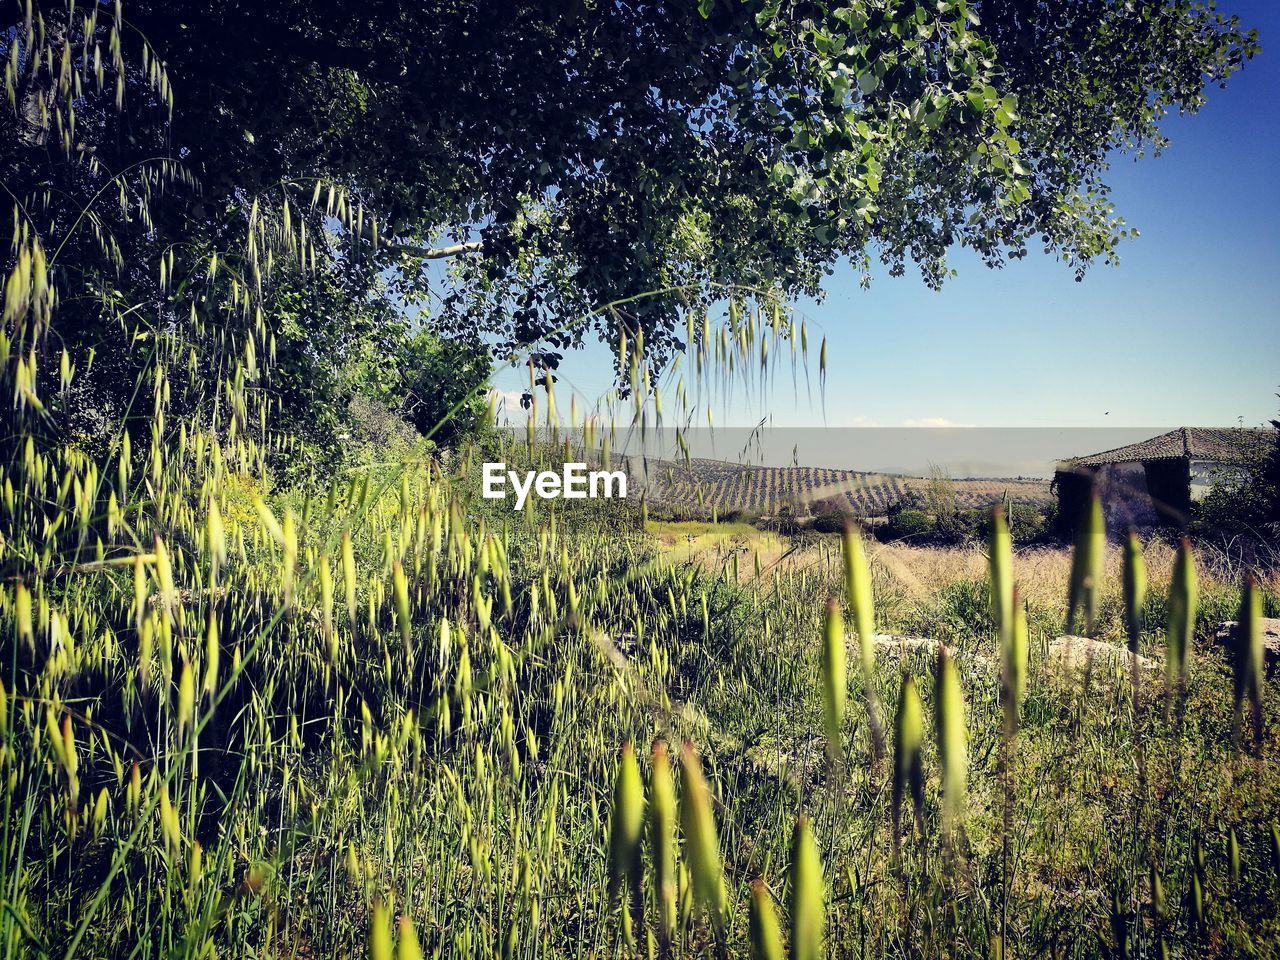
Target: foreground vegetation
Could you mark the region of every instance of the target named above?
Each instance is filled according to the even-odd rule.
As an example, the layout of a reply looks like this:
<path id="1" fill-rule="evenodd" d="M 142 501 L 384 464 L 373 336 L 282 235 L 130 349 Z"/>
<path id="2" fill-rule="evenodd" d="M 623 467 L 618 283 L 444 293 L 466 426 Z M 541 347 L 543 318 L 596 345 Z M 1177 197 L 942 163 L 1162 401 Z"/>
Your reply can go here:
<path id="1" fill-rule="evenodd" d="M 747 949 L 748 906 L 799 897 L 792 833 L 801 817 L 823 865 L 804 891 L 835 955 L 988 955 L 1003 942 L 1014 955 L 1145 955 L 1162 947 L 1183 955 L 1262 956 L 1277 942 L 1273 819 L 1277 800 L 1275 703 L 1267 702 L 1260 742 L 1234 738 L 1231 673 L 1204 639 L 1240 603 L 1237 586 L 1203 577 L 1186 685 L 1142 668 L 1135 700 L 1126 659 L 1074 672 L 1047 657 L 1047 640 L 1061 631 L 1068 564 L 1034 554 L 1013 564 L 1026 600 L 1030 661 L 1020 732 L 1006 736 L 998 636 L 982 560 L 888 547 L 869 566 L 881 629 L 941 639 L 951 653 L 875 647 L 875 666 L 847 683 L 850 706 L 834 729 L 823 721 L 833 662 L 822 641 L 828 596 L 842 596 L 845 564 L 835 549 L 796 569 L 735 578 L 728 568 L 659 563 L 634 517 L 587 512 L 486 513 L 464 456 L 454 477 L 432 459 L 357 472 L 331 489 L 268 495 L 208 435 L 192 434 L 182 448 L 102 473 L 75 455 L 34 459 L 6 475 L 19 537 L 5 541 L 6 561 L 29 557 L 4 589 L 5 941 L 7 955 L 378 955 L 378 924 L 400 917 L 399 948 L 453 955 L 551 956 L 611 953 L 629 942 L 682 955 Z M 932 723 L 920 727 L 921 821 L 895 841 L 892 764 L 876 757 L 865 704 L 887 725 L 906 678 L 914 678 L 927 717 L 938 708 L 932 674 L 954 669 L 967 758 L 940 763 Z M 613 786 L 620 746 L 634 743 L 649 782 L 648 744 L 688 742 L 677 792 L 684 816 L 676 834 L 651 790 L 649 816 Z M 614 888 L 622 813 L 658 832 L 659 847 L 637 856 L 636 920 L 624 926 Z M 1139 652 L 1161 657 L 1172 558 L 1154 547 Z M 1097 633 L 1117 640 L 1126 633 L 1117 557 L 1110 559 L 1097 605 Z M 154 512 L 116 490 L 155 490 Z M 901 757 L 912 735 L 899 724 L 887 745 Z M 688 812 L 703 775 L 712 799 Z"/>
<path id="2" fill-rule="evenodd" d="M 732 542 L 712 558 L 665 556 L 636 511 L 531 502 L 522 514 L 479 498 L 479 461 L 608 456 L 613 411 L 572 418 L 590 455 L 531 427 L 556 428 L 555 353 L 593 326 L 611 340 L 642 432 L 672 375 L 684 420 L 724 381 L 808 355 L 808 334 L 783 308 L 842 257 L 916 258 L 936 284 L 954 242 L 997 264 L 1040 239 L 1078 268 L 1111 255 L 1125 228 L 1110 212 L 1099 160 L 1113 148 L 1159 144 L 1162 113 L 1201 106 L 1205 81 L 1224 81 L 1258 46 L 1235 20 L 1189 4 L 1042 4 L 1037 44 L 1023 44 L 1021 13 L 993 4 L 988 28 L 965 2 L 823 9 L 595 4 L 569 16 L 533 3 L 478 22 L 471 5 L 372 5 L 360 18 L 325 4 L 183 7 L 162 3 L 42 6 L 8 5 L 0 168 L 12 209 L 0 330 L 0 939 L 5 957 L 581 957 L 613 955 L 811 957 L 1268 956 L 1277 945 L 1276 698 L 1265 696 L 1258 632 L 1241 631 L 1230 669 L 1208 640 L 1218 619 L 1276 611 L 1275 584 L 1224 578 L 1153 546 L 1145 585 L 1132 544 L 1118 566 L 1094 521 L 1072 555 L 1019 553 L 994 514 L 985 555 L 873 549 L 852 532 L 817 542 L 798 564 L 744 558 Z M 529 444 L 481 429 L 488 336 L 530 365 Z M 407 309 L 437 289 L 407 263 L 461 257 L 441 313 L 461 339 L 411 326 Z M 1132 645 L 1069 664 L 1052 654 L 1064 625 Z M 656 37 L 667 57 L 633 57 L 635 37 Z M 567 86 L 580 102 L 538 123 Z M 475 96 L 442 95 L 441 74 Z M 633 231 L 602 239 L 601 222 Z"/>

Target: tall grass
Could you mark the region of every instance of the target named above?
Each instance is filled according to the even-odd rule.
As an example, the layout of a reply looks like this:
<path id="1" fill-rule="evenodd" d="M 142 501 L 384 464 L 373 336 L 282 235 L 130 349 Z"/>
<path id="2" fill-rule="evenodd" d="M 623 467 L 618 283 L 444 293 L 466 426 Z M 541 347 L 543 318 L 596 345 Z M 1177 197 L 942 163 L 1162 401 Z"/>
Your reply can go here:
<path id="1" fill-rule="evenodd" d="M 1244 680 L 1234 682 L 1194 625 L 1186 654 L 1182 731 L 1156 711 L 1134 712 L 1124 673 L 1084 688 L 1043 656 L 1061 607 L 1030 605 L 1030 625 L 986 619 L 984 594 L 953 587 L 903 604 L 888 555 L 867 557 L 867 583 L 889 631 L 955 623 L 936 664 L 886 655 L 843 678 L 839 597 L 847 574 L 843 556 L 749 583 L 701 566 L 660 564 L 630 515 L 539 505 L 528 515 L 500 514 L 476 500 L 467 480 L 428 460 L 363 473 L 317 490 L 272 490 L 250 472 L 231 471 L 216 437 L 195 432 L 183 444 L 100 466 L 68 449 L 36 453 L 4 469 L 14 506 L 7 514 L 0 629 L 4 635 L 4 943 L 7 956 L 416 955 L 570 956 L 648 950 L 674 956 L 772 950 L 776 939 L 798 953 L 987 955 L 997 940 L 1012 954 L 1114 949 L 1117 916 L 1131 949 L 1200 952 L 1206 944 L 1273 944 L 1274 705 L 1250 655 Z M 1104 573 L 1094 632 L 1123 636 L 1148 653 L 1165 637 L 1163 609 L 1149 609 L 1136 639 Z M 892 771 L 875 766 L 870 713 L 836 709 L 845 690 L 862 703 L 897 703 Z M 1231 749 L 1233 681 L 1262 720 L 1253 758 Z M 1127 813 L 1136 793 L 1131 767 L 1138 733 L 1146 739 L 1152 789 L 1135 843 Z M 1002 776 L 997 764 L 1010 702 L 1021 702 L 1020 746 Z M 788 923 L 772 919 L 773 890 L 786 892 Z M 676 781 L 664 743 L 694 741 L 682 750 Z M 1009 556 L 996 580 L 1019 580 L 1021 557 Z M 618 744 L 656 741 L 651 758 L 639 758 Z M 1172 610 L 1185 611 L 1176 562 Z M 1165 681 L 1145 675 L 1142 687 L 1162 696 Z M 864 664 L 862 631 L 847 638 Z M 124 490 L 100 479 L 134 477 Z M 1003 905 L 987 896 L 1000 877 Z M 825 763 L 833 742 L 844 763 Z"/>
<path id="2" fill-rule="evenodd" d="M 1275 609 L 1274 585 L 1198 577 L 1193 551 L 1146 546 L 1153 590 L 1125 590 L 1097 510 L 1073 557 L 1015 554 L 1000 531 L 987 556 L 872 549 L 856 532 L 816 548 L 813 562 L 741 577 L 735 551 L 721 566 L 662 562 L 634 509 L 530 500 L 522 514 L 477 497 L 479 457 L 536 462 L 565 450 L 606 461 L 617 431 L 598 410 L 564 429 L 545 377 L 527 437 L 441 456 L 426 444 L 409 457 L 286 487 L 270 471 L 295 445 L 272 430 L 271 332 L 259 318 L 273 270 L 304 269 L 315 256 L 292 208 L 254 202 L 241 249 L 211 255 L 181 276 L 171 251 L 159 263 L 173 324 L 136 332 L 147 370 L 106 451 L 88 452 L 52 427 L 48 407 L 89 359 L 62 354 L 52 331 L 59 298 L 77 288 L 35 220 L 20 208 L 6 280 L 0 365 L 6 420 L 0 476 L 0 943 L 5 957 L 553 957 L 746 955 L 762 957 L 1267 956 L 1280 942 L 1275 699 L 1263 674 L 1257 616 Z M 710 379 L 807 346 L 807 332 L 762 296 L 752 306 L 734 296 L 725 326 L 690 317 L 690 364 Z M 1133 655 L 1166 655 L 1166 675 L 1093 667 L 1087 682 L 1046 655 L 1062 623 L 1080 619 L 1097 638 L 1126 640 Z M 634 429 L 661 421 L 643 341 L 621 325 L 618 369 L 631 377 Z M 116 183 L 131 216 L 190 177 L 166 161 L 144 186 Z M 354 224 L 360 205 L 337 185 L 314 185 L 313 216 Z M 1244 610 L 1234 662 L 1209 648 L 1216 614 Z M 881 642 L 877 629 L 940 641 L 924 653 Z M 220 343 L 215 375 L 191 360 L 201 337 Z M 226 305 L 225 315 L 180 321 L 199 298 Z M 168 101 L 163 65 L 148 51 L 149 84 Z M 89 63 L 82 37 L 58 62 Z M 114 322 L 132 323 L 135 310 L 102 304 Z M 878 705 L 896 704 L 890 738 Z M 1253 736 L 1232 738 L 1247 708 Z M 1173 696 L 1176 712 L 1146 709 Z"/>

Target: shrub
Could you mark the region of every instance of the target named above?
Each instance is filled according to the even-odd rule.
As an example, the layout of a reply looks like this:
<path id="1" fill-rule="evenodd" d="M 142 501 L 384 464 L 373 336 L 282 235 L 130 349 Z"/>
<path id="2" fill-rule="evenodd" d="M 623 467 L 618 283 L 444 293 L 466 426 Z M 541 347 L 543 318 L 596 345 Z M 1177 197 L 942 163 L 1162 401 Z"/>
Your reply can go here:
<path id="1" fill-rule="evenodd" d="M 347 431 L 338 436 L 344 444 L 346 459 L 353 462 L 386 461 L 404 459 L 421 439 L 419 434 L 410 423 L 377 399 L 359 394 L 352 398 L 347 410 Z"/>
<path id="2" fill-rule="evenodd" d="M 1054 528 L 1056 519 L 1056 505 L 1051 502 L 1046 504 L 1014 503 L 1009 506 L 1009 521 L 1012 535 L 1016 543 L 1035 542 L 1042 539 Z"/>
<path id="3" fill-rule="evenodd" d="M 955 545 L 981 539 L 984 534 L 985 526 L 989 520 L 989 509 L 966 509 L 938 516 L 936 533 L 939 542 Z"/>
<path id="4" fill-rule="evenodd" d="M 1042 504 L 1014 502 L 1005 505 L 1010 533 L 1015 543 L 1021 544 L 1034 543 L 1043 540 L 1053 528 L 1056 509 L 1053 504 Z M 977 510 L 978 517 L 974 525 L 976 537 L 985 541 L 989 534 L 990 522 L 990 509 Z"/>
<path id="5" fill-rule="evenodd" d="M 842 531 L 846 522 L 846 517 L 838 511 L 826 511 L 815 516 L 812 522 L 812 529 L 818 533 L 838 533 Z"/>
<path id="6" fill-rule="evenodd" d="M 1201 535 L 1237 535 L 1266 536 L 1280 524 L 1280 432 L 1276 432 L 1270 443 L 1260 444 L 1254 456 L 1241 476 L 1215 484 L 1205 497 L 1192 507 L 1192 529 Z"/>
<path id="7" fill-rule="evenodd" d="M 950 529 L 957 519 L 958 512 L 955 483 L 943 466 L 930 462 L 928 482 L 924 494 L 924 506 L 935 519 L 938 527 L 946 529 Z"/>
<path id="8" fill-rule="evenodd" d="M 885 539 L 896 540 L 911 538 L 922 538 L 932 533 L 937 525 L 936 518 L 931 514 L 923 510 L 911 508 L 899 511 L 890 516 L 888 523 L 883 528 Z"/>
<path id="9" fill-rule="evenodd" d="M 789 504 L 784 504 L 778 508 L 774 517 L 762 525 L 766 528 L 773 528 L 780 534 L 789 536 L 797 533 L 800 527 L 800 522 L 794 507 Z"/>

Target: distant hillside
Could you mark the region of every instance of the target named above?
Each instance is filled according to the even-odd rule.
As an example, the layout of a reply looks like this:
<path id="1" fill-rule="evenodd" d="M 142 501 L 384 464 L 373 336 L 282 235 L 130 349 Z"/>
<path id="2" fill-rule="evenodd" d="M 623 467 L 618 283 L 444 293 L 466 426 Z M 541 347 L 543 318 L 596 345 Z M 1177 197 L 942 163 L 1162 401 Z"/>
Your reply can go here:
<path id="1" fill-rule="evenodd" d="M 648 464 L 648 482 L 643 484 L 649 504 L 688 516 L 709 516 L 713 508 L 721 515 L 737 510 L 771 515 L 786 504 L 813 513 L 835 512 L 863 518 L 884 516 L 891 508 L 923 503 L 932 480 L 925 478 L 810 467 L 771 467 L 751 466 L 715 460 L 693 459 L 687 463 L 666 461 Z M 1006 497 L 1018 503 L 1048 503 L 1052 498 L 1048 481 L 1030 479 L 968 479 L 948 481 L 958 508 L 976 508 L 991 505 Z"/>

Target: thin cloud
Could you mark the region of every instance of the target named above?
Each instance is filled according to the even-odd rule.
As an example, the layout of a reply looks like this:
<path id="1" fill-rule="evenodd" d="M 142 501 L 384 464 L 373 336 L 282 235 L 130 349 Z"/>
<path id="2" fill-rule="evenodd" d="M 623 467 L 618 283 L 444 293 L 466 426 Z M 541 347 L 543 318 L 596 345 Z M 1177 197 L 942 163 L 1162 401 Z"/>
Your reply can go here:
<path id="1" fill-rule="evenodd" d="M 909 428 L 973 428 L 975 424 L 957 422 L 944 417 L 925 417 L 923 418 L 910 418 L 903 421 L 901 426 Z"/>
<path id="2" fill-rule="evenodd" d="M 513 414 L 522 412 L 521 401 L 523 391 L 517 390 L 490 389 L 489 394 L 490 400 L 500 414 Z"/>
<path id="3" fill-rule="evenodd" d="M 878 427 L 882 425 L 874 419 L 861 415 L 846 415 L 834 418 L 831 422 L 831 426 L 838 427 L 861 428 Z"/>

